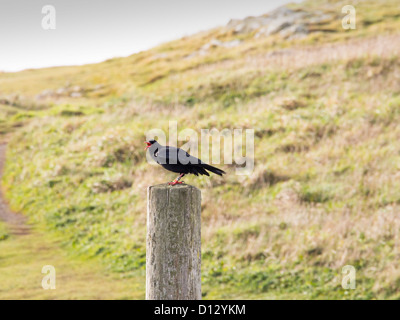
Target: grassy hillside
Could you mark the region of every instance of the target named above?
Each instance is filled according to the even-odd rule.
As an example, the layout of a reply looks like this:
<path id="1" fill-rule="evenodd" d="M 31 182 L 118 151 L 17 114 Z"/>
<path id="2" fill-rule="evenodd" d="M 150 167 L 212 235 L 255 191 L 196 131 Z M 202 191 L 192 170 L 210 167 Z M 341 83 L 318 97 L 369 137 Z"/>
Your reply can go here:
<path id="1" fill-rule="evenodd" d="M 203 292 L 205 298 L 253 297 L 260 298 L 399 298 L 400 269 L 398 265 L 400 234 L 400 60 L 400 7 L 397 1 L 357 1 L 357 30 L 343 30 L 341 26 L 341 7 L 349 2 L 321 0 L 292 5 L 292 9 L 326 15 L 326 19 L 309 25 L 310 35 L 300 39 L 285 39 L 279 34 L 255 38 L 256 31 L 238 35 L 228 28 L 219 28 L 165 44 L 145 52 L 93 65 L 44 69 L 0 74 L 0 130 L 11 134 L 3 184 L 11 206 L 61 237 L 68 250 L 84 257 L 101 259 L 109 270 L 135 276 L 145 265 L 146 187 L 171 180 L 174 176 L 146 163 L 143 146 L 145 132 L 153 128 L 168 129 L 168 120 L 178 121 L 178 129 L 227 128 L 255 128 L 255 172 L 247 178 L 236 176 L 233 165 L 223 167 L 228 173 L 224 179 L 185 177 L 185 181 L 201 188 L 203 196 L 202 221 Z M 357 268 L 357 290 L 344 291 L 341 286 L 341 267 L 351 264 Z M 194 54 L 215 39 L 225 43 L 240 39 L 240 44 L 232 48 L 211 45 L 204 54 Z"/>

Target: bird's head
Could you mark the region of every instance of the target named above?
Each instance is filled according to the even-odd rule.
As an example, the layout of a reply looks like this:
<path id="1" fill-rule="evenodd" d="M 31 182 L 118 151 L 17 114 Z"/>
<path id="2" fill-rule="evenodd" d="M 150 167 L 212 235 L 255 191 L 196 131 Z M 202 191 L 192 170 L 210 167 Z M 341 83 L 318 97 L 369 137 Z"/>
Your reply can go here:
<path id="1" fill-rule="evenodd" d="M 144 142 L 148 145 L 145 147 L 145 151 L 146 150 L 152 146 L 150 145 L 152 145 L 158 141 L 155 140 L 151 140 Z"/>

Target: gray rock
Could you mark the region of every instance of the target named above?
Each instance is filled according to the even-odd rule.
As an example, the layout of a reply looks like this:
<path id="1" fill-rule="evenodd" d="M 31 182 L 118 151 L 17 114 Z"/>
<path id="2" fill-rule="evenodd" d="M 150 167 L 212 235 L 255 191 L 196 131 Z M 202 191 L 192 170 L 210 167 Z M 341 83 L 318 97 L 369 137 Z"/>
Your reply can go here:
<path id="1" fill-rule="evenodd" d="M 260 28 L 261 27 L 266 25 L 272 21 L 274 20 L 263 16 L 260 17 L 248 17 L 242 20 L 235 20 L 235 22 L 230 24 L 232 26 L 229 28 L 233 29 L 234 33 L 238 34 L 249 33 Z"/>
<path id="2" fill-rule="evenodd" d="M 185 59 L 189 59 L 198 56 L 204 55 L 208 53 L 210 49 L 219 47 L 228 48 L 232 48 L 237 46 L 241 44 L 242 41 L 237 39 L 231 41 L 223 42 L 217 39 L 213 39 L 208 43 L 202 46 L 199 50 L 192 53 L 186 56 Z"/>
<path id="3" fill-rule="evenodd" d="M 74 92 L 81 92 L 82 90 L 82 88 L 78 86 L 75 86 L 71 88 L 71 91 Z"/>
<path id="4" fill-rule="evenodd" d="M 284 6 L 283 6 L 271 11 L 268 15 L 269 17 L 274 18 L 279 18 L 284 17 L 291 16 L 296 13 L 295 11 L 288 8 Z"/>
<path id="5" fill-rule="evenodd" d="M 283 30 L 280 33 L 281 36 L 288 39 L 288 40 L 299 39 L 306 37 L 309 33 L 308 29 L 307 28 L 304 24 L 295 24 L 291 26 L 290 27 Z"/>
<path id="6" fill-rule="evenodd" d="M 257 31 L 255 37 L 257 38 L 265 36 L 268 36 L 279 33 L 283 38 L 292 39 L 304 37 L 308 35 L 309 31 L 307 27 L 308 20 L 312 18 L 316 21 L 323 21 L 331 17 L 328 15 L 324 15 L 321 11 L 321 16 L 315 17 L 310 13 L 303 11 L 296 11 L 283 6 L 265 15 L 257 17 L 248 17 L 242 20 L 232 20 L 228 23 L 227 28 L 237 34 L 243 34 Z"/>
<path id="7" fill-rule="evenodd" d="M 229 42 L 224 42 L 222 45 L 223 47 L 228 48 L 236 47 L 240 45 L 242 41 L 237 39 L 238 40 L 227 41 Z"/>
<path id="8" fill-rule="evenodd" d="M 83 97 L 81 96 L 83 95 L 79 92 L 72 92 L 70 95 L 70 97 L 75 98 Z"/>
<path id="9" fill-rule="evenodd" d="M 60 88 L 56 90 L 56 94 L 59 95 L 63 95 L 67 93 L 67 89 L 65 88 Z"/>
<path id="10" fill-rule="evenodd" d="M 316 24 L 327 21 L 332 20 L 332 15 L 321 13 L 323 12 L 318 12 L 320 15 L 315 16 L 311 17 L 308 19 L 308 23 L 312 24 Z"/>
<path id="11" fill-rule="evenodd" d="M 262 35 L 268 36 L 276 33 L 286 28 L 290 27 L 294 23 L 293 19 L 284 17 L 283 18 L 279 18 L 273 21 L 263 28 L 259 33 L 264 34 Z"/>

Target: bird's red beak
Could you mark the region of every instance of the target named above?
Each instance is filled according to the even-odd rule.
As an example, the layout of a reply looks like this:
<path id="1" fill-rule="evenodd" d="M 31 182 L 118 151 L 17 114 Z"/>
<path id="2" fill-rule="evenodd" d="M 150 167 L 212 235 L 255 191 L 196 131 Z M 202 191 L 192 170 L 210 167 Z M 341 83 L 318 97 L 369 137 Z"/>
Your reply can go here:
<path id="1" fill-rule="evenodd" d="M 148 145 L 145 147 L 145 151 L 146 150 L 151 146 L 151 143 L 147 142 L 144 142 Z"/>

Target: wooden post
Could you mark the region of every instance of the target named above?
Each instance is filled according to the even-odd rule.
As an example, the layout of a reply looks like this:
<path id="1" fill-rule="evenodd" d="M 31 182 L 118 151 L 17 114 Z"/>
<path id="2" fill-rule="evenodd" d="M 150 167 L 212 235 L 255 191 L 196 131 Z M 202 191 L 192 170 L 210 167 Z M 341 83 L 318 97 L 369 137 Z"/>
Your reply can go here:
<path id="1" fill-rule="evenodd" d="M 147 231 L 146 278 L 146 300 L 201 300 L 201 194 L 199 189 L 189 185 L 180 185 L 170 186 L 166 184 L 148 187 Z"/>

